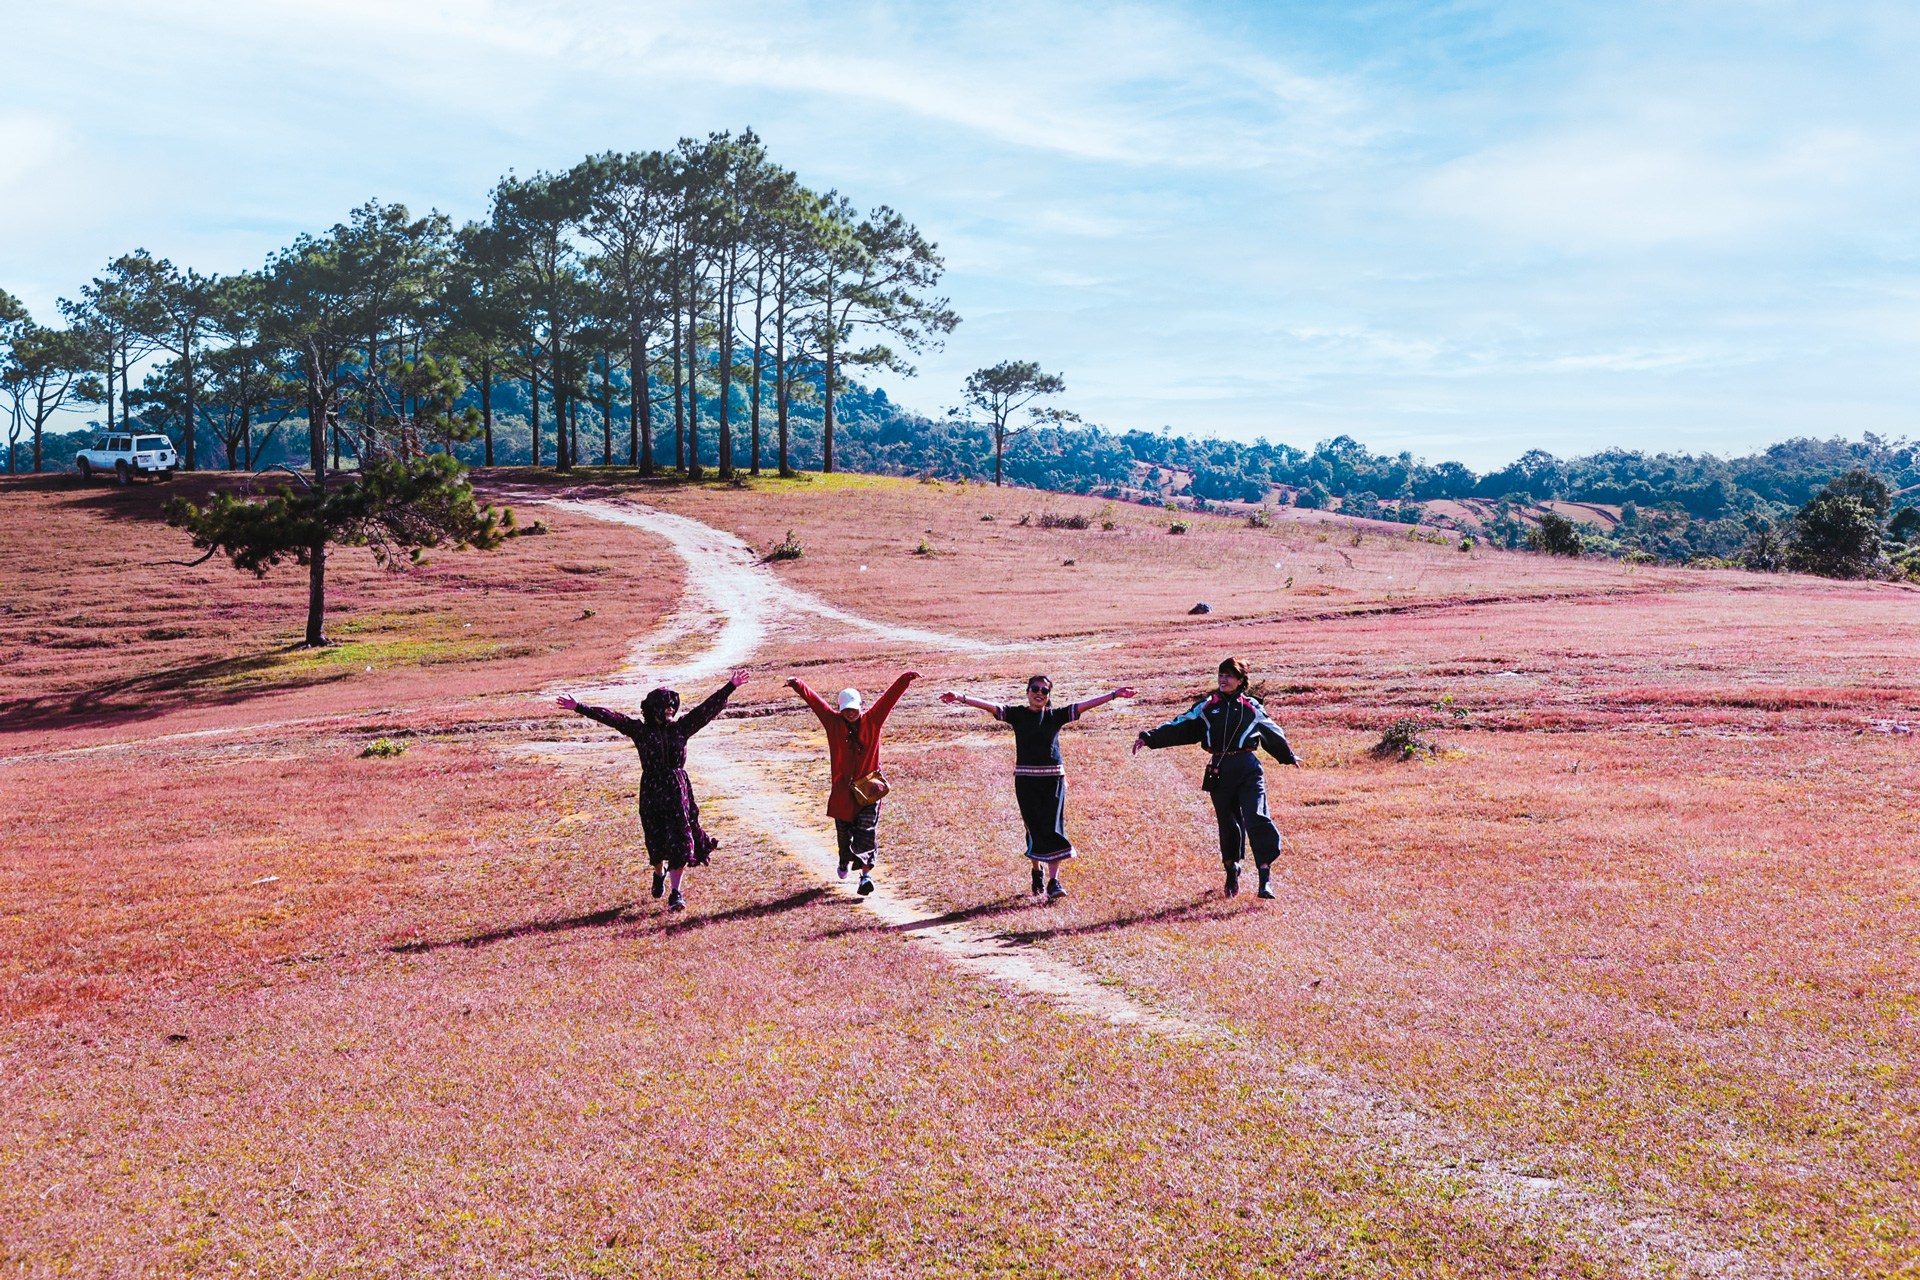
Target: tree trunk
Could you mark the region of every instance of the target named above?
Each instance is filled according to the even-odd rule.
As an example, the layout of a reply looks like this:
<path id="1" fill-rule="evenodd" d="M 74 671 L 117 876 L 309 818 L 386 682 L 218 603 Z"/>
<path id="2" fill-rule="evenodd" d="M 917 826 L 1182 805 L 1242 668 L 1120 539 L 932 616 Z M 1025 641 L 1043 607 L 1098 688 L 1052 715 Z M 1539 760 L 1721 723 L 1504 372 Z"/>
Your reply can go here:
<path id="1" fill-rule="evenodd" d="M 326 479 L 326 412 L 317 388 L 321 374 L 318 353 L 312 354 L 308 394 L 308 410 L 310 429 L 310 464 L 315 492 L 324 495 Z M 305 640 L 307 647 L 324 646 L 326 540 L 323 530 L 309 548 L 309 596 Z"/>
<path id="2" fill-rule="evenodd" d="M 647 337 L 643 333 L 634 340 L 632 352 L 633 366 L 637 371 L 630 381 L 630 416 L 638 415 L 638 451 L 636 455 L 636 464 L 642 476 L 652 476 L 654 471 L 651 413 L 651 381 L 647 361 Z"/>
<path id="3" fill-rule="evenodd" d="M 550 376 L 556 439 L 555 464 L 557 472 L 566 473 L 572 469 L 572 457 L 568 436 L 568 406 L 571 400 L 566 361 L 556 343 Z"/>
<path id="4" fill-rule="evenodd" d="M 701 474 L 698 450 L 698 431 L 699 409 L 698 382 L 697 309 L 689 307 L 687 340 L 688 386 L 688 451 L 687 472 L 689 479 L 699 479 Z M 697 287 L 693 295 L 697 300 Z"/>
<path id="5" fill-rule="evenodd" d="M 785 318 L 783 314 L 776 322 L 776 345 L 774 373 L 778 438 L 778 456 L 779 475 L 783 478 L 790 478 L 795 474 L 790 464 L 789 449 L 789 375 L 784 354 Z"/>
<path id="6" fill-rule="evenodd" d="M 996 486 L 1002 485 L 1002 463 L 1004 444 L 1004 428 L 996 424 L 995 431 L 995 482 Z"/>
<path id="7" fill-rule="evenodd" d="M 189 471 L 197 470 L 197 455 L 195 430 L 197 409 L 195 391 L 195 379 L 191 351 L 191 334 L 183 338 L 183 390 L 185 410 L 183 464 L 183 469 Z M 39 436 L 36 430 L 35 451 L 35 471 L 39 470 L 40 457 Z"/>
<path id="8" fill-rule="evenodd" d="M 826 354 L 824 375 L 823 454 L 823 472 L 833 473 L 833 441 L 835 425 L 835 363 L 833 346 L 830 338 Z"/>
<path id="9" fill-rule="evenodd" d="M 674 311 L 672 340 L 673 346 L 674 409 L 675 427 L 675 469 L 683 469 L 685 465 L 684 437 L 685 433 L 683 394 L 683 357 L 680 312 L 677 306 Z"/>
<path id="10" fill-rule="evenodd" d="M 539 388 L 537 362 L 528 361 L 531 413 L 532 465 L 537 468 L 541 465 L 542 450 L 540 428 Z"/>
<path id="11" fill-rule="evenodd" d="M 114 432 L 115 417 L 114 410 L 115 362 L 113 349 L 109 347 L 106 362 L 107 379 L 106 384 L 106 399 L 105 403 L 107 419 L 106 424 L 107 430 L 110 434 Z"/>
<path id="12" fill-rule="evenodd" d="M 601 407 L 603 435 L 603 448 L 602 467 L 611 466 L 612 416 L 613 394 L 611 383 L 611 358 L 609 353 L 602 353 L 602 397 Z"/>
<path id="13" fill-rule="evenodd" d="M 720 290 L 717 296 L 720 333 L 716 352 L 720 367 L 720 411 L 718 456 L 719 474 L 722 479 L 732 479 L 731 387 L 734 347 L 733 314 L 733 274 L 728 262 L 732 256 L 731 252 L 722 261 Z"/>
<path id="14" fill-rule="evenodd" d="M 765 293 L 764 262 L 756 280 L 751 397 L 750 409 L 751 421 L 751 435 L 750 474 L 757 476 L 761 473 L 761 407 L 763 368 L 763 313 Z"/>
<path id="15" fill-rule="evenodd" d="M 485 465 L 490 468 L 495 466 L 492 401 L 493 379 L 491 354 L 482 358 L 481 394 Z"/>

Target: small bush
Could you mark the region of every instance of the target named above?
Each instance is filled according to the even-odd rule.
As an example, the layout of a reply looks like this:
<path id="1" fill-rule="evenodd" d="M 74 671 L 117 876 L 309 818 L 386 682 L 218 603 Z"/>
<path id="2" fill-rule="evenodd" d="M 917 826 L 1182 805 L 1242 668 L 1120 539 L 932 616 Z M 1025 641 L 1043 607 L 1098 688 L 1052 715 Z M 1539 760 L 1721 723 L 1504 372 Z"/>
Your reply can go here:
<path id="1" fill-rule="evenodd" d="M 1170 523 L 1168 527 L 1168 533 L 1176 535 L 1183 535 L 1187 533 L 1189 529 L 1189 522 L 1182 520 L 1177 520 Z"/>
<path id="2" fill-rule="evenodd" d="M 1271 527 L 1272 522 L 1270 516 L 1263 508 L 1250 513 L 1247 518 L 1248 526 L 1255 529 L 1262 529 Z"/>
<path id="3" fill-rule="evenodd" d="M 1422 736 L 1429 728 L 1423 719 L 1416 717 L 1404 717 L 1397 720 L 1384 731 L 1380 740 L 1369 752 L 1374 759 L 1407 761 L 1432 755 L 1437 749 L 1437 744 Z"/>
<path id="4" fill-rule="evenodd" d="M 1458 543 L 1458 550 L 1464 553 L 1473 551 L 1477 545 L 1477 540 L 1470 532 L 1462 535 Z"/>
<path id="5" fill-rule="evenodd" d="M 1059 528 L 1079 530 L 1089 529 L 1092 523 L 1091 518 L 1084 514 L 1061 514 L 1050 512 L 1043 512 L 1039 518 L 1040 528 L 1055 529 Z"/>
<path id="6" fill-rule="evenodd" d="M 383 758 L 396 757 L 405 753 L 407 749 L 407 744 L 383 737 L 372 742 L 359 753 L 360 758 Z"/>
<path id="7" fill-rule="evenodd" d="M 1108 502 L 1099 510 L 1098 517 L 1103 531 L 1114 531 L 1117 527 L 1115 503 Z"/>
<path id="8" fill-rule="evenodd" d="M 981 515 L 980 520 L 983 522 L 994 522 L 997 518 L 991 513 Z"/>
<path id="9" fill-rule="evenodd" d="M 804 547 L 795 537 L 792 529 L 789 529 L 784 540 L 774 545 L 764 558 L 763 562 L 796 560 L 804 556 Z"/>
<path id="10" fill-rule="evenodd" d="M 1356 529 L 1349 540 L 1349 545 L 1356 548 L 1361 547 L 1364 543 L 1364 532 Z"/>
<path id="11" fill-rule="evenodd" d="M 921 556 L 931 556 L 936 554 L 935 548 L 923 537 L 913 552 L 914 555 Z"/>
<path id="12" fill-rule="evenodd" d="M 1023 513 L 1017 522 L 1018 526 L 1023 527 L 1029 526 L 1031 522 L 1031 513 Z"/>

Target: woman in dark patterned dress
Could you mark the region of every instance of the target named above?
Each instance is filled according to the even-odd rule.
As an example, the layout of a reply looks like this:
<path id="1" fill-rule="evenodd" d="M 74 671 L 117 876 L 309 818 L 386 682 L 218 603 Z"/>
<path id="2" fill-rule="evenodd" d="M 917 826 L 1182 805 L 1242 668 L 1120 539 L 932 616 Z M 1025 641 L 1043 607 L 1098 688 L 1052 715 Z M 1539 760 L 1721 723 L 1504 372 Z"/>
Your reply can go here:
<path id="1" fill-rule="evenodd" d="M 1060 864 L 1073 856 L 1072 845 L 1063 831 L 1065 780 L 1058 740 L 1060 730 L 1085 712 L 1121 697 L 1132 698 L 1136 691 L 1130 687 L 1117 688 L 1103 695 L 1061 708 L 1050 707 L 1051 679 L 1037 674 L 1028 680 L 1026 705 L 1002 705 L 975 699 L 951 691 L 941 694 L 942 703 L 967 705 L 987 712 L 1014 729 L 1016 750 L 1015 795 L 1027 833 L 1026 856 L 1031 862 L 1031 891 L 1038 895 L 1044 888 L 1050 902 L 1066 894 L 1057 877 Z"/>
<path id="2" fill-rule="evenodd" d="M 640 721 L 607 709 L 582 703 L 564 694 L 556 703 L 630 737 L 643 764 L 638 803 L 646 847 L 653 870 L 651 893 L 656 900 L 670 883 L 669 910 L 685 909 L 681 885 L 685 867 L 706 865 L 717 843 L 704 831 L 684 767 L 687 740 L 720 714 L 733 690 L 747 682 L 750 672 L 742 668 L 700 705 L 675 719 L 680 703 L 677 692 L 656 687 L 643 700 Z"/>

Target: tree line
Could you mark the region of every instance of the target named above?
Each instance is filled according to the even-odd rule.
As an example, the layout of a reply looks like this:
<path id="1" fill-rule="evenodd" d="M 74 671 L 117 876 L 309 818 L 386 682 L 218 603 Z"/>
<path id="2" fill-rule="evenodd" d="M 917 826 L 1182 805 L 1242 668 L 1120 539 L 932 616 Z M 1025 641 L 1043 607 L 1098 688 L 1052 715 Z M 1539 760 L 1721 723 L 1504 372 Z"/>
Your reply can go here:
<path id="1" fill-rule="evenodd" d="M 523 409 L 529 462 L 569 470 L 595 453 L 649 473 L 670 463 L 689 474 L 759 472 L 769 446 L 781 474 L 792 474 L 794 405 L 817 401 L 821 468 L 835 469 L 836 400 L 858 368 L 912 372 L 907 357 L 938 344 L 959 319 L 935 290 L 945 268 L 935 245 L 901 214 L 883 205 L 864 214 L 843 194 L 810 190 L 749 131 L 682 140 L 674 149 L 590 156 L 564 172 L 503 177 L 490 193 L 488 217 L 456 228 L 448 217 L 370 200 L 325 234 L 303 235 L 254 271 L 211 277 L 140 250 L 119 257 L 61 308 L 63 325 L 38 325 L 14 298 L 0 291 L 0 390 L 8 399 L 9 471 L 47 467 L 47 427 L 63 407 L 102 405 L 107 430 L 165 430 L 175 437 L 184 464 L 247 469 L 301 452 L 291 431 L 305 425 L 307 465 L 357 465 L 436 450 L 495 463 L 496 400 L 504 392 Z"/>

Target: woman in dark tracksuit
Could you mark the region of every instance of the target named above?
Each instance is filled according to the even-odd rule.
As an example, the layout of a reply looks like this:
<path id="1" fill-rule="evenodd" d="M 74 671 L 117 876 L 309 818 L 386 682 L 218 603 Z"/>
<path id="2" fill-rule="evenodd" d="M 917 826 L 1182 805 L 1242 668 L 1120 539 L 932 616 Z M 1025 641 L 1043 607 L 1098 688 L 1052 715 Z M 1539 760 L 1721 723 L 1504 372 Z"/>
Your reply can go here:
<path id="1" fill-rule="evenodd" d="M 1280 835 L 1269 814 L 1263 771 L 1255 753 L 1262 745 L 1280 762 L 1298 767 L 1299 762 L 1281 729 L 1267 715 L 1259 702 L 1245 694 L 1248 669 L 1236 659 L 1228 658 L 1219 667 L 1218 689 L 1185 713 L 1160 726 L 1140 733 L 1131 750 L 1199 743 L 1211 753 L 1205 787 L 1210 793 L 1217 818 L 1227 897 L 1238 893 L 1238 870 L 1244 844 L 1251 843 L 1259 878 L 1258 896 L 1266 900 L 1275 897 L 1270 884 L 1271 866 L 1279 854 Z"/>

